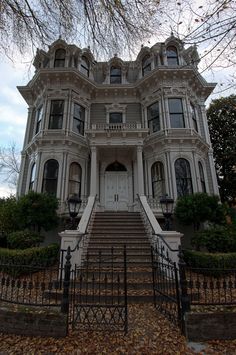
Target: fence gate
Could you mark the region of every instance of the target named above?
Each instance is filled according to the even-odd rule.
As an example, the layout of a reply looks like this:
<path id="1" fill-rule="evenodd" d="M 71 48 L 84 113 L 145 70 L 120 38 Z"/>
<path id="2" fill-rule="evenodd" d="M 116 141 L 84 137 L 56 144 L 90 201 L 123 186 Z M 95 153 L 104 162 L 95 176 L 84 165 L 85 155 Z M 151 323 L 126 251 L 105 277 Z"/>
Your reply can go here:
<path id="1" fill-rule="evenodd" d="M 181 327 L 182 327 L 182 321 L 180 301 L 180 297 L 178 277 L 178 273 L 176 265 L 169 257 L 164 246 L 157 246 L 152 248 L 152 262 L 153 278 L 154 300 L 154 304 L 157 309 L 163 314 L 172 322 Z"/>
<path id="2" fill-rule="evenodd" d="M 126 253 L 126 247 L 118 250 L 112 248 L 103 252 L 99 250 L 88 253 L 85 261 L 82 267 L 76 267 L 71 272 L 71 287 L 72 295 L 70 311 L 70 320 L 73 328 L 95 330 L 123 330 L 126 334 L 128 329 L 127 300 L 127 276 Z"/>

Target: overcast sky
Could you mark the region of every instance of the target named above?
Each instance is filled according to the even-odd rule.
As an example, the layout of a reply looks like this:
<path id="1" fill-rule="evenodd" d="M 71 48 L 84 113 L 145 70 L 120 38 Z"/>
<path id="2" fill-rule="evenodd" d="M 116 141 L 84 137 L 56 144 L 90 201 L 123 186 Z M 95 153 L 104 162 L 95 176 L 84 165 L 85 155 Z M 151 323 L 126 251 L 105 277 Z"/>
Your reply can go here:
<path id="1" fill-rule="evenodd" d="M 30 67 L 24 63 L 15 61 L 14 65 L 11 61 L 6 59 L 4 62 L 0 63 L 0 75 L 1 79 L 0 94 L 0 147 L 6 147 L 13 142 L 15 142 L 20 152 L 22 148 L 27 117 L 27 106 L 17 89 L 16 86 L 26 85 L 33 75 L 33 70 L 32 66 L 30 70 L 26 68 Z M 213 74 L 212 72 L 205 72 L 203 75 L 207 81 L 223 81 L 226 73 L 223 69 Z M 0 175 L 0 197 L 9 195 L 10 193 L 14 193 L 15 191 L 9 188 L 8 183 L 3 182 Z M 231 93 L 226 91 L 219 96 L 226 96 Z M 215 98 L 220 95 L 211 95 L 211 98 Z M 219 87 L 214 90 L 219 92 Z"/>

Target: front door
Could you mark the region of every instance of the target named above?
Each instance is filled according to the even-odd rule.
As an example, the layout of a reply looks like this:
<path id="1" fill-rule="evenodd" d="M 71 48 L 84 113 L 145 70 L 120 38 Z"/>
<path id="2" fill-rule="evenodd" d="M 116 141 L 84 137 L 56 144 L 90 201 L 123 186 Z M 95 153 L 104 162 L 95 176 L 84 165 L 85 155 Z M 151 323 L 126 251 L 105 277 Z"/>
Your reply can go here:
<path id="1" fill-rule="evenodd" d="M 112 210 L 116 211 L 121 210 L 128 210 L 128 179 L 127 172 L 106 172 L 105 175 L 105 209 L 108 210 Z"/>

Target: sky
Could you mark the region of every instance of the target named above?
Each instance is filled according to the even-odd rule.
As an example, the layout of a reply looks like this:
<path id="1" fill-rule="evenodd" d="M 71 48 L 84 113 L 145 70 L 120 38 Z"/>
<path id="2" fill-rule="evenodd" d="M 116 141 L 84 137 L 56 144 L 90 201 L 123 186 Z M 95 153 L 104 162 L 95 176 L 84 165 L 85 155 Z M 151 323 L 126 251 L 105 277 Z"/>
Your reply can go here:
<path id="1" fill-rule="evenodd" d="M 27 105 L 17 89 L 17 86 L 26 85 L 33 75 L 33 70 L 32 65 L 29 70 L 29 64 L 20 60 L 14 62 L 14 63 L 7 59 L 6 59 L 0 63 L 0 76 L 1 80 L 0 93 L 0 147 L 7 147 L 14 142 L 20 153 L 23 146 L 23 142 L 27 118 Z M 220 82 L 224 80 L 226 72 L 226 69 L 213 72 L 205 72 L 203 76 L 208 82 Z M 2 177 L 0 175 L 0 197 L 4 197 L 15 193 L 15 190 L 9 186 L 8 182 L 4 182 Z M 209 104 L 210 100 L 222 96 L 226 96 L 233 92 L 226 91 L 221 94 L 213 94 L 207 102 Z M 220 90 L 218 86 L 215 90 L 216 93 Z"/>

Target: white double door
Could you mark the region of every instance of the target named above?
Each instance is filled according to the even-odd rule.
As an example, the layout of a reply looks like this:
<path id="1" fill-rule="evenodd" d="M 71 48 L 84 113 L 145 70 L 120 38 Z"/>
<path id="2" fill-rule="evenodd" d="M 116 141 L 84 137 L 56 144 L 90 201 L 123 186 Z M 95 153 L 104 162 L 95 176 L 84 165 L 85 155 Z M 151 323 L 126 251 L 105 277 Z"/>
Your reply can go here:
<path id="1" fill-rule="evenodd" d="M 128 210 L 128 203 L 129 199 L 128 188 L 128 179 L 127 172 L 106 172 L 105 175 L 105 209 L 108 210 L 118 211 L 119 210 Z"/>

